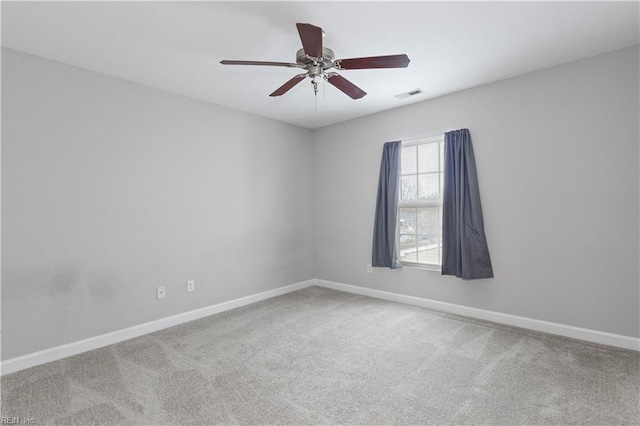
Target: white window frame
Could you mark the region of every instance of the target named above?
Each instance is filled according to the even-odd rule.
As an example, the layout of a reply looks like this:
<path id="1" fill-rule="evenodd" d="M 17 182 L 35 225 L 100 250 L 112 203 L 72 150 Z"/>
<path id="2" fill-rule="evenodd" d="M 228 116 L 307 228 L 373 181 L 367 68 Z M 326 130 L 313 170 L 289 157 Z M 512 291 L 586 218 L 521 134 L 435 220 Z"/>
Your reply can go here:
<path id="1" fill-rule="evenodd" d="M 440 207 L 440 226 L 442 230 L 442 198 L 439 200 L 420 200 L 402 201 L 400 198 L 398 204 L 398 217 L 396 229 L 396 247 L 398 247 L 398 258 L 402 265 L 412 267 L 431 270 L 441 272 L 441 255 L 440 258 L 440 264 L 432 264 L 417 262 L 410 262 L 401 260 L 400 243 L 400 235 L 401 221 L 399 217 L 401 208 L 410 208 L 431 207 L 436 206 Z M 444 134 L 433 136 L 413 140 L 401 141 L 401 148 L 410 147 L 421 145 L 425 145 L 433 143 L 440 143 L 444 144 Z M 400 166 L 399 192 L 400 192 L 399 199 L 402 194 L 402 170 Z M 438 156 L 439 170 L 444 170 L 444 164 L 440 164 L 440 156 Z M 419 176 L 421 171 L 417 170 Z M 440 244 L 443 242 L 440 238 Z M 419 178 L 418 183 L 419 186 Z"/>

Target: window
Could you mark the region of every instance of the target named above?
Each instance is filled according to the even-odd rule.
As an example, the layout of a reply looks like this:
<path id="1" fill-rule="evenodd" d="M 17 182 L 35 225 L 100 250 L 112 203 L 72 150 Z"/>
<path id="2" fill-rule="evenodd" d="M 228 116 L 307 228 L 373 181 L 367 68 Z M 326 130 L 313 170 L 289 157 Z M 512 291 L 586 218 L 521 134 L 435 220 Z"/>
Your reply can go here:
<path id="1" fill-rule="evenodd" d="M 401 150 L 401 164 L 400 193 L 398 221 L 398 259 L 405 265 L 423 266 L 436 268 L 440 269 L 442 254 L 442 217 L 444 154 L 444 135 L 438 137 L 411 142 L 403 142 Z"/>

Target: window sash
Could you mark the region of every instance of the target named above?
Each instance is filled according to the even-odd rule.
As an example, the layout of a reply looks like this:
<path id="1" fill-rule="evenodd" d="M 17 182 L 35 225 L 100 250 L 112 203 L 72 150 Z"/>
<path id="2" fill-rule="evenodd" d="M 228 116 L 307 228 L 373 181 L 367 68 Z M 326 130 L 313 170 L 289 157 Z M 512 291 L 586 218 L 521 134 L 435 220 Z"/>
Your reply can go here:
<path id="1" fill-rule="evenodd" d="M 444 143 L 444 134 L 434 137 L 402 142 L 402 148 L 442 143 L 441 148 L 437 150 L 437 157 L 438 169 L 426 171 L 419 169 L 420 160 L 416 151 L 416 167 L 411 166 L 412 173 L 403 173 L 402 167 L 400 173 L 401 177 L 416 176 L 417 186 L 415 196 L 420 197 L 420 176 L 439 175 L 439 197 L 435 198 L 411 199 L 399 200 L 398 211 L 400 215 L 400 209 L 438 208 L 439 233 L 431 233 L 419 232 L 417 221 L 413 233 L 401 232 L 401 224 L 399 219 L 396 234 L 399 259 L 404 265 L 440 270 L 442 261 L 442 209 L 443 203 L 442 184 L 444 165 L 440 152 Z M 428 250 L 422 254 L 422 259 L 427 261 L 419 262 L 421 254 L 418 248 L 421 242 L 425 245 L 436 244 L 436 252 Z M 411 261 L 405 259 L 409 257 L 414 257 Z M 413 256 L 410 250 L 415 247 Z M 399 195 L 402 197 L 402 186 Z M 398 184 L 402 185 L 402 177 Z M 403 251 L 407 254 L 402 256 Z M 415 215 L 419 214 L 417 209 Z"/>
<path id="2" fill-rule="evenodd" d="M 399 201 L 399 208 L 413 208 L 428 207 L 432 207 L 443 206 L 443 202 L 442 199 L 435 199 L 431 200 L 419 200 Z"/>

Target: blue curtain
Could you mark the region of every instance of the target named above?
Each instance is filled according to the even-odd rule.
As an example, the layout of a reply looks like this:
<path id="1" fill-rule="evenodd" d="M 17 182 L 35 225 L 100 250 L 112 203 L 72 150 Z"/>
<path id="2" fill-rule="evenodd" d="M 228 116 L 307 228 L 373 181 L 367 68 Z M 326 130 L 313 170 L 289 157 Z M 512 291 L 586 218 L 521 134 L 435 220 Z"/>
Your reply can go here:
<path id="1" fill-rule="evenodd" d="M 493 277 L 493 271 L 485 234 L 482 210 L 474 156 L 470 134 L 467 128 L 445 133 L 445 157 L 443 207 L 443 234 L 442 275 L 453 275 L 466 279 L 489 278 Z"/>
<path id="2" fill-rule="evenodd" d="M 392 269 L 400 268 L 402 264 L 397 260 L 396 243 L 396 226 L 398 210 L 400 162 L 401 141 L 384 143 L 379 179 L 374 225 L 372 263 L 372 267 L 388 267 Z"/>

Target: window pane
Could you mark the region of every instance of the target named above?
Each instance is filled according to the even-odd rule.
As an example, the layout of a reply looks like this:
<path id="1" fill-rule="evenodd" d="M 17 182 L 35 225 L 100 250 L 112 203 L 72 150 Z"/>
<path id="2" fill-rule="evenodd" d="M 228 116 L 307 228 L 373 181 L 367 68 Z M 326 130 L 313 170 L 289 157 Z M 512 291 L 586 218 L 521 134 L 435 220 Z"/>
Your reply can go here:
<path id="1" fill-rule="evenodd" d="M 408 253 L 415 253 L 416 241 L 416 236 L 414 235 L 400 234 L 400 238 L 398 250 L 400 258 L 404 256 Z"/>
<path id="2" fill-rule="evenodd" d="M 409 147 L 403 147 L 401 151 L 401 174 L 413 174 L 417 173 L 417 161 L 416 157 L 417 153 L 417 147 L 413 146 Z"/>
<path id="3" fill-rule="evenodd" d="M 401 189 L 400 200 L 417 200 L 417 175 L 410 175 L 408 176 L 401 176 Z"/>
<path id="4" fill-rule="evenodd" d="M 399 208 L 399 219 L 398 217 L 400 231 L 398 257 L 400 261 L 417 262 L 416 246 L 416 242 L 417 212 L 417 208 Z"/>
<path id="5" fill-rule="evenodd" d="M 440 237 L 431 237 L 421 241 L 418 245 L 418 249 L 417 258 L 419 263 L 423 263 L 437 265 L 441 264 L 440 257 Z"/>
<path id="6" fill-rule="evenodd" d="M 428 144 L 418 146 L 418 172 L 422 173 L 429 172 L 439 172 L 439 143 L 430 143 Z"/>
<path id="7" fill-rule="evenodd" d="M 418 198 L 423 200 L 428 199 L 436 199 L 440 198 L 439 177 L 439 173 L 430 173 L 428 174 L 423 174 L 419 175 L 419 183 L 418 187 L 419 189 Z"/>
<path id="8" fill-rule="evenodd" d="M 414 246 L 413 248 L 401 249 L 399 253 L 399 258 L 400 262 L 411 262 L 415 263 L 418 262 L 418 259 L 415 248 Z"/>
<path id="9" fill-rule="evenodd" d="M 426 208 L 421 208 L 417 209 L 417 233 L 428 238 L 441 236 L 439 212 L 440 207 L 428 207 Z"/>
<path id="10" fill-rule="evenodd" d="M 398 218 L 400 230 L 400 234 L 416 234 L 417 223 L 416 210 L 418 209 L 412 208 L 399 208 L 399 216 Z"/>
<path id="11" fill-rule="evenodd" d="M 440 165 L 440 170 L 444 170 L 444 143 L 438 143 L 439 147 Z"/>

